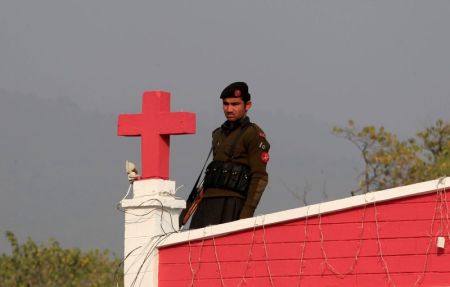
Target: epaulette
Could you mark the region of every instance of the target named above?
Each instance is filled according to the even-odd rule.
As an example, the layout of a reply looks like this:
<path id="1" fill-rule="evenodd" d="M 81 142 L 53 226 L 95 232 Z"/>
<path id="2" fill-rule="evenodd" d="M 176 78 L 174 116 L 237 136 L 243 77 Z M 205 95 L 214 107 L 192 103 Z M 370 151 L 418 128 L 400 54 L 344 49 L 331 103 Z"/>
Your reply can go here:
<path id="1" fill-rule="evenodd" d="M 220 127 L 216 128 L 215 130 L 213 130 L 212 134 L 214 134 L 222 129 L 220 128 L 222 127 Z"/>
<path id="2" fill-rule="evenodd" d="M 250 126 L 252 126 L 258 136 L 264 138 L 265 140 L 266 136 L 266 135 L 264 131 L 256 124 L 252 122 L 251 124 L 250 122 Z"/>

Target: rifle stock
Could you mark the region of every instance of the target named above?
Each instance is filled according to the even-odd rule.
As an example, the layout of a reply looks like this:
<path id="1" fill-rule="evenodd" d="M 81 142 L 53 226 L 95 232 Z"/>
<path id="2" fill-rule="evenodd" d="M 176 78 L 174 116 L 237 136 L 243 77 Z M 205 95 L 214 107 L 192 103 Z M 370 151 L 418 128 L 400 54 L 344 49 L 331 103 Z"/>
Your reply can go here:
<path id="1" fill-rule="evenodd" d="M 196 211 L 199 205 L 203 198 L 204 194 L 203 186 L 200 186 L 198 189 L 197 195 L 193 201 L 191 202 L 187 202 L 187 206 L 183 215 L 183 212 L 182 215 L 181 225 L 185 225 L 190 218 Z"/>
<path id="2" fill-rule="evenodd" d="M 203 181 L 202 181 L 199 186 L 194 186 L 191 192 L 188 197 L 186 204 L 186 208 L 181 212 L 180 217 L 180 227 L 186 224 L 190 217 L 194 214 L 203 198 L 204 194 Z"/>

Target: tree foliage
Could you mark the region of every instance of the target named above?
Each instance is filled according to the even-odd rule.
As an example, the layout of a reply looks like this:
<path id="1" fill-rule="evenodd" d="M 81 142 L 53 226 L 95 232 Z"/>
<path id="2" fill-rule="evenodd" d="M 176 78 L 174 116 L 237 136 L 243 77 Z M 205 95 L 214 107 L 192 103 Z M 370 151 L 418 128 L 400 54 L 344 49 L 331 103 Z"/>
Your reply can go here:
<path id="1" fill-rule="evenodd" d="M 108 250 L 102 251 L 96 250 L 84 252 L 77 248 L 69 249 L 62 248 L 56 240 L 50 239 L 47 243 L 39 245 L 29 238 L 24 244 L 20 244 L 13 232 L 7 231 L 6 236 L 12 248 L 12 255 L 1 254 L 0 259 L 0 286 L 5 287 L 13 286 L 18 287 L 44 286 L 49 287 L 96 286 L 116 286 L 117 281 L 121 287 L 123 280 L 122 272 L 115 272 L 118 268 L 120 264 L 120 260 L 112 257 Z"/>
<path id="2" fill-rule="evenodd" d="M 405 140 L 401 140 L 394 134 L 381 127 L 366 126 L 359 129 L 351 119 L 345 127 L 337 127 L 333 128 L 333 133 L 348 140 L 356 146 L 359 150 L 364 163 L 364 170 L 360 173 L 359 180 L 359 186 L 354 192 L 367 192 L 371 190 L 377 190 L 429 180 L 450 175 L 450 123 L 439 120 L 432 126 L 416 133 L 416 137 Z"/>

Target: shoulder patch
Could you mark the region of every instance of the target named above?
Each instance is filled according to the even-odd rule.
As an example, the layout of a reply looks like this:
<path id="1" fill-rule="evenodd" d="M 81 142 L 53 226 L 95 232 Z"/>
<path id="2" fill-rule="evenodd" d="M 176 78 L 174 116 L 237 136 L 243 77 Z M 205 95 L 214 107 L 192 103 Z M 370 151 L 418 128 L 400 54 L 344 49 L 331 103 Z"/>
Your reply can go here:
<path id="1" fill-rule="evenodd" d="M 267 164 L 270 158 L 269 153 L 265 151 L 263 152 L 261 152 L 260 157 L 262 163 Z"/>

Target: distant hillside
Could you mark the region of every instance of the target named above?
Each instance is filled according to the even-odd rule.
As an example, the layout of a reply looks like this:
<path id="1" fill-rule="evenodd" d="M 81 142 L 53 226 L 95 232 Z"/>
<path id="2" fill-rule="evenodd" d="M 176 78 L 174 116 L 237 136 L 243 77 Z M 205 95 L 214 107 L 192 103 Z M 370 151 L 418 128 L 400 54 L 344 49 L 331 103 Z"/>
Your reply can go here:
<path id="1" fill-rule="evenodd" d="M 108 248 L 118 251 L 122 243 L 122 221 L 121 214 L 115 210 L 115 205 L 127 189 L 127 184 L 123 171 L 123 162 L 137 147 L 135 143 L 124 141 L 115 136 L 115 117 L 111 115 L 101 115 L 82 111 L 72 102 L 65 100 L 43 100 L 35 96 L 16 94 L 0 91 L 0 191 L 0 231 L 11 230 L 22 237 L 30 236 L 39 241 L 45 240 L 49 237 L 55 237 L 64 245 L 74 246 Z M 0 250 L 4 251 L 5 245 L 4 236 L 0 236 Z"/>

